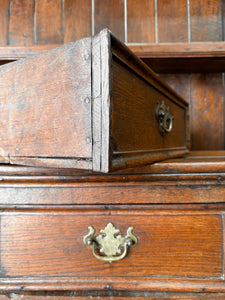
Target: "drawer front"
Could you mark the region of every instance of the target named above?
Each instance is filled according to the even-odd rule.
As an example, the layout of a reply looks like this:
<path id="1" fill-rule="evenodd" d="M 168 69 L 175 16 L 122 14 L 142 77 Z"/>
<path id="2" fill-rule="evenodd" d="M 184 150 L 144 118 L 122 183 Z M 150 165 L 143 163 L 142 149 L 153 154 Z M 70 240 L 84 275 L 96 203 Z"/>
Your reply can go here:
<path id="1" fill-rule="evenodd" d="M 27 279 L 37 281 L 42 280 L 42 284 L 47 283 L 54 278 L 67 284 L 67 288 L 79 278 L 79 288 L 87 288 L 86 278 L 90 279 L 90 288 L 99 288 L 99 282 L 101 282 L 100 288 L 104 288 L 106 284 L 110 281 L 113 286 L 117 283 L 117 288 L 121 288 L 122 281 L 129 284 L 130 278 L 142 285 L 132 286 L 132 289 L 149 289 L 155 280 L 159 282 L 176 278 L 176 282 L 192 280 L 202 281 L 203 286 L 205 280 L 221 281 L 223 273 L 223 227 L 222 216 L 216 214 L 192 213 L 188 212 L 184 213 L 158 212 L 147 210 L 135 210 L 131 211 L 125 210 L 84 210 L 39 211 L 33 212 L 26 211 L 1 213 L 1 277 L 11 283 L 21 279 L 25 287 Z M 111 263 L 97 259 L 93 254 L 90 246 L 84 244 L 83 237 L 88 234 L 88 226 L 93 226 L 96 230 L 95 236 L 99 236 L 100 232 L 111 221 L 122 235 L 126 234 L 128 227 L 133 226 L 133 233 L 137 236 L 138 242 L 136 246 L 129 249 L 125 258 Z M 113 244 L 115 239 L 109 241 Z M 119 284 L 118 277 L 122 280 Z"/>
<path id="2" fill-rule="evenodd" d="M 145 79 L 138 75 L 134 70 L 130 68 L 116 57 L 113 55 L 112 66 L 112 131 L 114 143 L 114 147 L 115 152 L 128 151 L 144 151 L 170 149 L 186 147 L 186 108 L 173 102 L 171 98 L 168 97 L 157 89 L 157 87 L 147 83 Z M 166 134 L 166 132 L 162 133 L 159 122 L 156 117 L 156 111 L 158 104 L 162 103 L 163 100 L 166 107 L 169 107 L 169 115 L 174 118 L 172 121 L 172 130 Z"/>

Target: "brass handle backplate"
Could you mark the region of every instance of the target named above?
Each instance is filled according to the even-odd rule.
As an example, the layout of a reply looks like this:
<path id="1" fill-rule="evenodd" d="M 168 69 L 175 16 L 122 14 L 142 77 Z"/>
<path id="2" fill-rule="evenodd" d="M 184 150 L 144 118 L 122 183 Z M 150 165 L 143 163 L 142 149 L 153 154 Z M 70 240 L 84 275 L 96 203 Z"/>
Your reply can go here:
<path id="1" fill-rule="evenodd" d="M 134 227 L 129 227 L 127 230 L 127 235 L 125 236 L 121 235 L 119 230 L 110 222 L 106 226 L 103 230 L 101 228 L 99 236 L 95 236 L 95 230 L 92 226 L 88 226 L 89 232 L 83 239 L 84 244 L 90 246 L 95 257 L 100 260 L 106 261 L 110 263 L 123 259 L 127 254 L 129 247 L 134 247 L 137 243 L 137 238 L 132 232 Z"/>
<path id="2" fill-rule="evenodd" d="M 168 133 L 172 131 L 173 126 L 173 122 L 174 116 L 171 116 L 169 110 L 169 105 L 167 108 L 164 102 L 163 100 L 160 105 L 159 101 L 158 103 L 157 101 L 157 105 L 155 113 L 156 119 L 158 120 L 159 124 L 159 129 L 162 134 Z"/>

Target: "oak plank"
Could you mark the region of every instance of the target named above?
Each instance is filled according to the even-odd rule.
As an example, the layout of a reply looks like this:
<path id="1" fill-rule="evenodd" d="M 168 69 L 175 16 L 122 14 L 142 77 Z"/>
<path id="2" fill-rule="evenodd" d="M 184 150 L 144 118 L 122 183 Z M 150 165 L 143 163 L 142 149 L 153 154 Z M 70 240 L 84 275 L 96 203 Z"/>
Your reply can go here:
<path id="1" fill-rule="evenodd" d="M 155 43 L 155 4 L 154 0 L 145 0 L 141 1 L 133 0 L 128 0 L 127 3 L 127 41 L 131 43 Z"/>
<path id="2" fill-rule="evenodd" d="M 92 31 L 92 11 L 91 0 L 82 0 L 84 1 L 76 0 L 65 0 L 64 3 L 64 43 L 67 43 L 78 40 L 84 37 L 91 35 Z"/>
<path id="3" fill-rule="evenodd" d="M 63 39 L 62 12 L 62 1 L 60 0 L 37 0 L 35 2 L 36 24 L 36 43 L 39 44 L 61 44 L 63 43 Z"/>
<path id="4" fill-rule="evenodd" d="M 107 276 L 115 277 L 132 276 L 136 279 L 143 277 L 149 278 L 156 276 L 162 280 L 166 276 L 171 276 L 180 279 L 190 277 L 198 279 L 211 279 L 211 277 L 220 278 L 222 270 L 222 224 L 220 215 L 202 215 L 188 214 L 171 216 L 166 213 L 158 215 L 157 211 L 150 214 L 146 211 L 130 211 L 129 215 L 126 211 L 96 211 L 89 214 L 85 210 L 71 213 L 60 212 L 36 213 L 6 213 L 2 215 L 1 230 L 1 261 L 4 268 L 4 277 L 10 277 L 31 276 L 45 278 L 52 276 L 97 276 L 103 279 Z M 97 233 L 106 226 L 109 221 L 119 228 L 123 234 L 129 226 L 134 226 L 134 233 L 138 238 L 138 245 L 130 250 L 128 255 L 122 262 L 110 264 L 96 259 L 91 253 L 91 249 L 83 244 L 83 236 L 88 233 L 88 226 L 93 225 L 96 229 Z"/>
<path id="5" fill-rule="evenodd" d="M 191 109 L 190 113 L 192 117 L 192 130 L 191 134 L 192 144 L 192 150 L 220 150 L 224 149 L 224 133 L 223 129 L 224 125 L 224 102 L 223 91 L 222 74 L 192 74 L 191 83 Z"/>
<path id="6" fill-rule="evenodd" d="M 158 40 L 161 44 L 161 42 L 188 42 L 188 25 L 187 4 L 186 0 L 157 0 L 158 23 Z"/>
<path id="7" fill-rule="evenodd" d="M 0 45 L 7 45 L 8 43 L 8 16 L 9 4 L 9 0 L 0 0 Z"/>
<path id="8" fill-rule="evenodd" d="M 222 21 L 221 4 L 224 1 L 216 0 L 208 0 L 210 1 L 200 0 L 196 1 L 194 0 L 190 0 L 190 12 L 191 40 L 192 42 L 203 41 L 222 41 L 223 39 Z"/>
<path id="9" fill-rule="evenodd" d="M 122 0 L 108 0 L 106 5 L 105 1 L 99 0 L 95 0 L 94 3 L 94 23 L 95 29 L 94 27 L 95 34 L 102 30 L 103 28 L 108 27 L 120 40 L 124 41 L 125 36 L 124 19 L 124 1 Z"/>
<path id="10" fill-rule="evenodd" d="M 15 0 L 11 0 L 10 3 L 9 26 L 9 44 L 12 45 L 30 45 L 34 44 L 34 0 L 27 0 L 29 1 L 23 0 L 19 1 Z"/>

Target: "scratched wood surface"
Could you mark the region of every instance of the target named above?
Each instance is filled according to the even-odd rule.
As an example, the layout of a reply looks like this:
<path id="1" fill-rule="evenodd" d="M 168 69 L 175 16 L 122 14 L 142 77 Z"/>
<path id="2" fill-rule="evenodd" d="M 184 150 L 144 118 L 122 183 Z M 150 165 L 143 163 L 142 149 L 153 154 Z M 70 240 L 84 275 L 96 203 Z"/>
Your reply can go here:
<path id="1" fill-rule="evenodd" d="M 4 66 L 0 71 L 1 83 L 1 103 L 2 107 L 1 114 L 1 127 L 7 136 L 7 140 L 2 137 L 1 151 L 1 155 L 7 157 L 8 154 L 13 156 L 26 157 L 26 156 L 47 158 L 50 157 L 59 157 L 90 158 L 92 154 L 91 139 L 91 110 L 90 103 L 85 103 L 85 99 L 91 96 L 91 62 L 90 58 L 91 44 L 90 38 L 77 43 L 73 45 L 66 45 L 34 58 L 19 61 L 13 64 Z M 79 79 L 79 85 L 76 80 L 76 75 Z"/>

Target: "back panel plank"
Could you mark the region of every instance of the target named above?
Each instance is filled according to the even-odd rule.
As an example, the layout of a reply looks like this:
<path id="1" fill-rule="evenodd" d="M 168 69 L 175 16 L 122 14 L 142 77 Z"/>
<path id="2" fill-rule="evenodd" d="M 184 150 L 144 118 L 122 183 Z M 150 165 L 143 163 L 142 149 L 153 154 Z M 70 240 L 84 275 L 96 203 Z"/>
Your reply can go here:
<path id="1" fill-rule="evenodd" d="M 221 41 L 223 37 L 222 36 L 223 31 L 222 28 L 221 5 L 223 1 L 217 0 L 207 0 L 209 1 L 201 0 L 190 0 L 190 11 L 191 33 L 191 42 L 204 41 Z"/>
<path id="2" fill-rule="evenodd" d="M 153 0 L 144 0 L 140 1 L 132 0 L 128 0 L 127 3 L 127 41 L 131 43 L 155 43 L 155 4 Z"/>
<path id="3" fill-rule="evenodd" d="M 62 1 L 60 0 L 36 0 L 35 2 L 36 24 L 36 40 L 37 44 L 62 44 L 63 42 L 62 23 Z"/>
<path id="4" fill-rule="evenodd" d="M 12 45 L 30 45 L 34 44 L 34 0 L 23 0 L 19 1 L 15 0 L 11 0 L 10 3 L 9 27 L 9 44 Z"/>
<path id="5" fill-rule="evenodd" d="M 92 31 L 91 27 L 92 21 L 92 9 L 91 0 L 65 0 L 64 3 L 64 43 L 68 43 L 82 38 L 91 35 Z"/>
<path id="6" fill-rule="evenodd" d="M 158 42 L 188 42 L 188 27 L 187 4 L 186 0 L 179 1 L 181 0 L 157 0 L 158 23 Z"/>
<path id="7" fill-rule="evenodd" d="M 219 150 L 224 149 L 224 101 L 222 79 L 222 74 L 192 74 L 191 83 L 191 106 L 190 113 L 192 117 L 192 131 L 191 135 L 192 141 L 192 150 Z"/>
<path id="8" fill-rule="evenodd" d="M 107 0 L 107 5 L 105 1 L 99 0 L 95 0 L 94 3 L 94 18 L 95 34 L 96 34 L 101 30 L 106 27 L 108 27 L 120 40 L 124 41 L 125 36 L 124 27 L 124 1 L 122 0 Z"/>
<path id="9" fill-rule="evenodd" d="M 9 0 L 0 0 L 0 45 L 3 46 L 7 45 L 8 41 L 8 14 Z"/>

